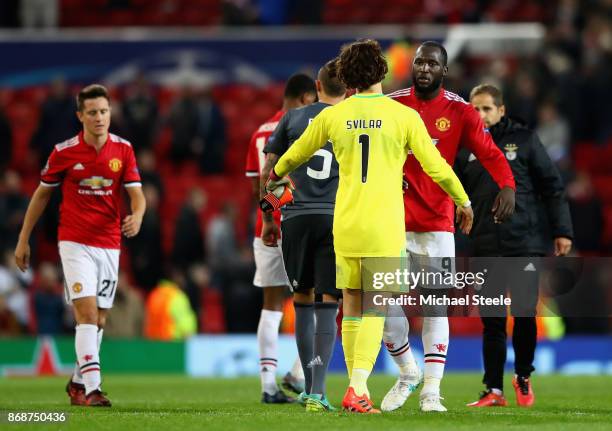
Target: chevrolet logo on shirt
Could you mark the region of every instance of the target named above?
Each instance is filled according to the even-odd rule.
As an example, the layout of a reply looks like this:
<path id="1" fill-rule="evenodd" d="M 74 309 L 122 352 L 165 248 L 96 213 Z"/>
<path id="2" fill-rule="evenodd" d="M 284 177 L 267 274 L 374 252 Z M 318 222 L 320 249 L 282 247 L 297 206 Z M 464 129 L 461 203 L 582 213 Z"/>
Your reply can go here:
<path id="1" fill-rule="evenodd" d="M 85 186 L 90 188 L 94 190 L 100 189 L 104 187 L 108 187 L 112 185 L 113 181 L 112 179 L 107 179 L 103 177 L 97 176 L 93 176 L 93 177 L 81 180 L 79 184 L 81 186 Z"/>

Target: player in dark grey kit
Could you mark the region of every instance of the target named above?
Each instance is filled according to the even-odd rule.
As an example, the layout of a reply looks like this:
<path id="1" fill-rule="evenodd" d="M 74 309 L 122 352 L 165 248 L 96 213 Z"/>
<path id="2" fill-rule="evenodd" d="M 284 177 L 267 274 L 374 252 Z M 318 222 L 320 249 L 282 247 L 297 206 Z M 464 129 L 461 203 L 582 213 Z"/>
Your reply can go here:
<path id="1" fill-rule="evenodd" d="M 283 238 L 282 248 L 285 267 L 293 293 L 296 316 L 296 340 L 306 382 L 306 392 L 299 395 L 299 401 L 306 405 L 306 411 L 335 410 L 325 396 L 325 378 L 335 342 L 338 302 L 341 292 L 335 288 L 335 259 L 332 230 L 335 199 L 338 186 L 339 172 L 338 163 L 333 154 L 332 145 L 328 142 L 323 148 L 319 149 L 309 161 L 294 171 L 291 177 L 296 186 L 294 193 L 294 203 L 283 208 L 281 229 Z M 289 111 L 284 115 L 264 149 L 267 155 L 265 164 L 260 178 L 267 179 L 270 171 L 278 160 L 301 135 L 311 122 L 322 110 L 343 100 L 346 90 L 336 76 L 336 63 L 333 59 L 320 69 L 316 83 L 319 101 L 311 105 Z M 261 238 L 267 238 L 264 231 Z"/>

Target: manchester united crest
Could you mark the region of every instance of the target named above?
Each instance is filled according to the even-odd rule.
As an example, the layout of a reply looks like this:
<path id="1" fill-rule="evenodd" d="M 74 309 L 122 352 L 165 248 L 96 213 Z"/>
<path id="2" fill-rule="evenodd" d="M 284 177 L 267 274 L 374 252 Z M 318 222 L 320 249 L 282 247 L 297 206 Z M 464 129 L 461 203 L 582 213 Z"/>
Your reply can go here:
<path id="1" fill-rule="evenodd" d="M 79 293 L 82 291 L 82 284 L 77 282 L 78 283 L 74 283 L 72 287 L 73 292 L 78 294 Z"/>
<path id="2" fill-rule="evenodd" d="M 116 158 L 114 158 L 109 161 L 109 167 L 113 172 L 117 172 L 121 169 L 122 165 L 122 161 Z"/>
<path id="3" fill-rule="evenodd" d="M 445 117 L 441 117 L 436 120 L 435 123 L 436 128 L 441 132 L 444 132 L 450 129 L 451 125 L 451 124 L 450 120 Z"/>

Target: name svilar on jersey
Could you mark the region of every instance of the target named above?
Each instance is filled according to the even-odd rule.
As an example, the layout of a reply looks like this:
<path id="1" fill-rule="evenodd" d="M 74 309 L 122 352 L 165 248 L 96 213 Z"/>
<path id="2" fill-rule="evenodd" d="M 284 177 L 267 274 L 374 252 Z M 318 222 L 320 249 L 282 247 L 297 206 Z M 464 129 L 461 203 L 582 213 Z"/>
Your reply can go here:
<path id="1" fill-rule="evenodd" d="M 373 119 L 369 120 L 360 119 L 356 120 L 346 120 L 347 130 L 358 129 L 373 129 L 375 128 L 380 129 L 382 126 L 382 120 L 377 120 Z"/>

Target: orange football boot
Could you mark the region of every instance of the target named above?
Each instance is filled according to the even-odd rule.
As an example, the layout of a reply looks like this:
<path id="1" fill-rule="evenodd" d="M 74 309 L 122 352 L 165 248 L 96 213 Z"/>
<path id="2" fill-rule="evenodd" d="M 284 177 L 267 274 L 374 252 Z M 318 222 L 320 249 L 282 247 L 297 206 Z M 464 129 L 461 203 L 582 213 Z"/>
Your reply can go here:
<path id="1" fill-rule="evenodd" d="M 467 404 L 468 407 L 502 407 L 507 406 L 507 402 L 503 395 L 498 395 L 494 393 L 490 390 L 486 390 L 488 391 L 481 392 L 479 400 L 471 403 Z"/>
<path id="2" fill-rule="evenodd" d="M 512 379 L 512 384 L 515 390 L 517 402 L 518 406 L 529 407 L 534 404 L 535 398 L 530 382 L 530 379 L 526 377 L 516 376 Z"/>
<path id="3" fill-rule="evenodd" d="M 373 414 L 379 414 L 382 412 L 380 410 L 373 408 L 373 404 L 371 400 L 364 394 L 361 396 L 357 396 L 354 391 L 353 387 L 349 387 L 346 392 L 344 397 L 342 401 L 342 406 L 345 411 L 358 413 Z"/>

